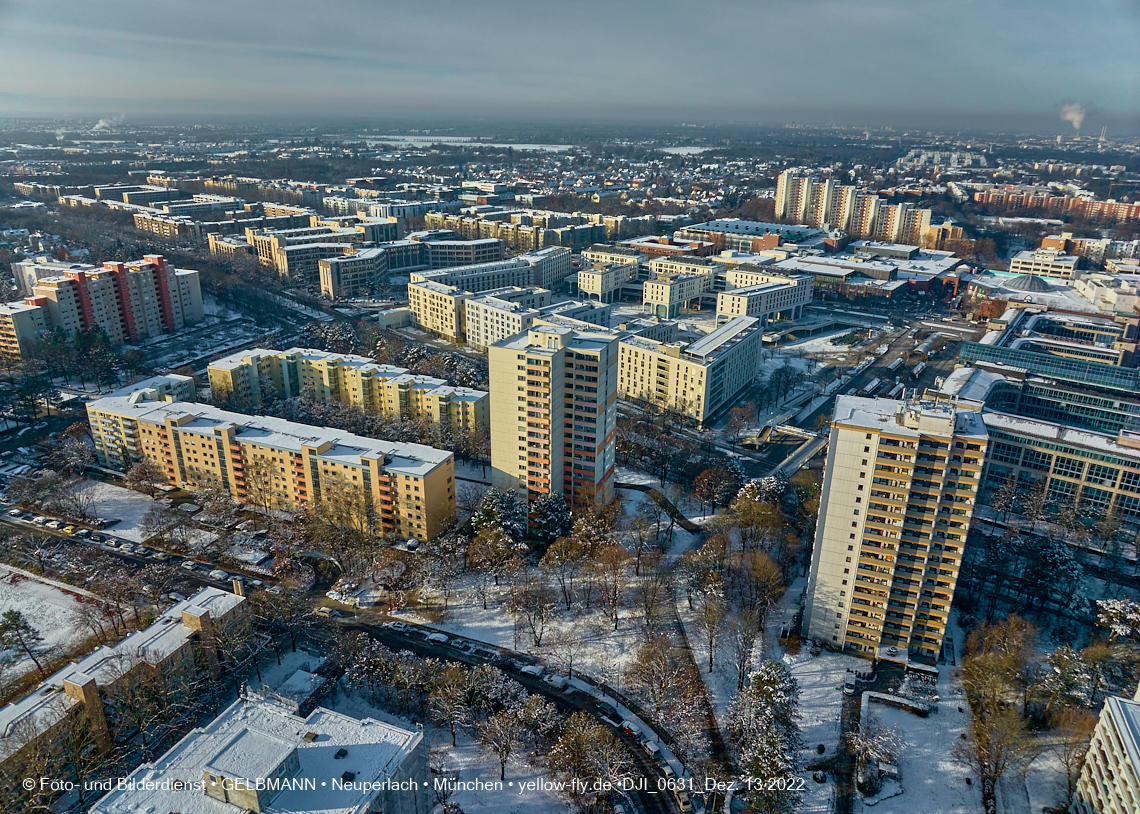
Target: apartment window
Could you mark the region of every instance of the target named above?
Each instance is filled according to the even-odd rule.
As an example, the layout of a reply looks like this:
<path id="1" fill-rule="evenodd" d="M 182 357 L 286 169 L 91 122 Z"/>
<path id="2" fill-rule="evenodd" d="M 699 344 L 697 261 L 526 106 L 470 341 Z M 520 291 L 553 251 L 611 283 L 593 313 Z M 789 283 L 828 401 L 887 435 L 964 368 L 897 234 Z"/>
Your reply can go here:
<path id="1" fill-rule="evenodd" d="M 851 557 L 850 558 L 849 556 L 845 558 L 846 563 L 847 562 L 851 562 Z"/>
<path id="2" fill-rule="evenodd" d="M 853 546 L 852 545 L 848 545 L 847 550 L 851 551 L 853 550 Z"/>

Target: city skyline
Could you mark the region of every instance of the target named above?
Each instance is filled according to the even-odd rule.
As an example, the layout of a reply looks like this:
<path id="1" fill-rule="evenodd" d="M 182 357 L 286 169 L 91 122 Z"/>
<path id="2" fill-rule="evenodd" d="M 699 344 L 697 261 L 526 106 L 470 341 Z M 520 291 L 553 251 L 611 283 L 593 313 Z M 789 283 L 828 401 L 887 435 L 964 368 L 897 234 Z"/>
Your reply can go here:
<path id="1" fill-rule="evenodd" d="M 0 2 L 0 28 L 7 44 L 0 93 L 0 115 L 205 118 L 232 116 L 370 120 L 425 116 L 699 122 L 709 120 L 769 124 L 789 121 L 860 126 L 1003 129 L 1074 134 L 1079 121 L 1087 135 L 1106 126 L 1117 135 L 1140 131 L 1140 72 L 1129 46 L 1140 31 L 1140 11 L 1120 0 L 1098 0 L 1074 21 L 1069 8 L 1057 2 L 991 5 L 877 2 L 856 7 L 832 2 L 758 4 L 720 3 L 713 7 L 632 3 L 610 6 L 539 4 L 513 19 L 462 5 L 376 7 L 350 0 L 315 7 L 258 3 L 221 6 L 207 0 L 190 7 L 160 7 L 128 0 L 93 7 L 67 0 L 54 3 L 51 17 L 24 0 Z M 1061 44 L 1075 58 L 1057 58 Z"/>

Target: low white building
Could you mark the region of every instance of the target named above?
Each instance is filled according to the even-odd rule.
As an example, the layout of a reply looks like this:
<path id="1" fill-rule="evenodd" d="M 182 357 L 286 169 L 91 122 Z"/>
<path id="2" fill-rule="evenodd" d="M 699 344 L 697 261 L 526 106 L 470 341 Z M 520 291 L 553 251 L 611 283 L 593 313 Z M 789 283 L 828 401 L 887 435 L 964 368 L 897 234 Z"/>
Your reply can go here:
<path id="1" fill-rule="evenodd" d="M 407 730 L 369 718 L 362 720 L 319 707 L 306 718 L 297 717 L 288 708 L 256 696 L 239 699 L 207 725 L 191 732 L 157 760 L 140 766 L 90 809 L 90 814 L 138 814 L 142 812 L 177 812 L 181 814 L 309 814 L 426 814 L 431 810 L 430 775 L 422 729 Z"/>

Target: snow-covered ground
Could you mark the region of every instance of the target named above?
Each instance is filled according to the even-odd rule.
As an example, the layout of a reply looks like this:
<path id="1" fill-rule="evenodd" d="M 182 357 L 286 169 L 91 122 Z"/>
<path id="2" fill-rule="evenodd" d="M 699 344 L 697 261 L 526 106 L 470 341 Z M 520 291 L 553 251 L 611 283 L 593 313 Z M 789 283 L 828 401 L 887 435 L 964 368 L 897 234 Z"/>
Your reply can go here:
<path id="1" fill-rule="evenodd" d="M 864 810 L 887 814 L 975 814 L 981 811 L 980 787 L 975 777 L 971 786 L 965 783 L 971 772 L 953 757 L 951 752 L 967 725 L 969 713 L 958 713 L 958 702 L 952 700 L 939 703 L 939 710 L 925 719 L 904 711 L 879 704 L 871 704 L 870 709 L 884 725 L 898 729 L 905 744 L 900 765 L 903 794 L 879 802 Z"/>
<path id="2" fill-rule="evenodd" d="M 80 605 L 81 595 L 38 580 L 25 573 L 0 566 L 0 613 L 10 610 L 19 610 L 44 639 L 34 649 L 39 653 L 49 654 L 76 645 L 88 635 L 74 617 Z M 34 668 L 34 662 L 19 651 L 0 651 L 0 660 L 12 659 L 12 671 L 9 678 L 24 674 Z"/>
<path id="3" fill-rule="evenodd" d="M 431 621 L 412 610 L 399 610 L 391 615 L 420 624 L 430 623 L 433 628 L 481 642 L 534 655 L 553 665 L 554 659 L 550 644 L 559 632 L 572 632 L 583 639 L 582 649 L 574 659 L 574 672 L 582 671 L 597 680 L 603 680 L 620 690 L 624 689 L 623 674 L 645 638 L 644 627 L 635 609 L 627 606 L 620 611 L 618 630 L 614 632 L 612 622 L 595 608 L 585 611 L 577 604 L 572 612 L 566 612 L 562 604 L 546 631 L 542 647 L 535 647 L 529 630 L 515 631 L 511 617 L 505 607 L 508 589 L 505 580 L 496 595 L 489 599 L 485 611 L 475 589 L 475 577 L 461 584 L 449 604 L 446 619 L 439 622 Z"/>
<path id="4" fill-rule="evenodd" d="M 143 518 L 156 502 L 148 496 L 130 489 L 119 487 L 99 481 L 86 480 L 80 488 L 92 498 L 94 514 L 107 521 L 118 519 L 120 522 L 108 527 L 108 531 L 116 536 L 135 542 L 143 542 L 147 536 L 142 529 Z"/>
<path id="5" fill-rule="evenodd" d="M 464 790 L 456 792 L 448 799 L 468 814 L 569 814 L 573 809 L 569 801 L 557 792 L 531 786 L 521 791 L 520 784 L 532 784 L 550 779 L 544 767 L 529 764 L 532 752 L 525 738 L 520 749 L 508 760 L 502 790 Z M 490 783 L 499 781 L 500 769 L 498 759 L 484 749 L 467 733 L 459 732 L 456 746 L 452 748 L 450 734 L 446 731 L 430 725 L 423 730 L 432 755 L 431 766 L 442 769 L 446 775 L 463 783 L 478 780 Z M 358 718 L 368 717 L 407 729 L 414 729 L 414 725 L 374 707 L 357 693 L 339 694 L 331 706 L 332 710 Z"/>
<path id="6" fill-rule="evenodd" d="M 798 655 L 784 654 L 782 659 L 798 682 L 800 693 L 798 720 L 806 750 L 814 759 L 819 757 L 816 748 L 818 744 L 824 744 L 827 755 L 835 754 L 839 746 L 841 713 L 844 696 L 842 689 L 848 670 L 867 670 L 870 664 L 866 661 L 852 656 L 824 651 L 818 656 L 811 656 L 806 642 Z"/>

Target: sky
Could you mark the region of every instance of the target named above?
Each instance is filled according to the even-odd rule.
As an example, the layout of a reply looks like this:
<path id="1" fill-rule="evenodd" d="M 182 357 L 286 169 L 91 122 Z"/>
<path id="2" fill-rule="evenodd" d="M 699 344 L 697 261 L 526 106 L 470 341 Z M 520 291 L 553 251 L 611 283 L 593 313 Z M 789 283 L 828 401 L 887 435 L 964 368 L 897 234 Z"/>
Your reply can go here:
<path id="1" fill-rule="evenodd" d="M 1080 105 L 1085 132 L 1140 133 L 1140 2 L 1134 0 L 735 0 L 460 0 L 0 0 L 0 115 L 195 119 L 245 116 L 281 119 L 374 120 L 484 116 L 520 120 L 589 120 L 781 124 L 787 122 L 1073 133 L 1073 124 L 1060 116 L 1064 105 Z"/>

